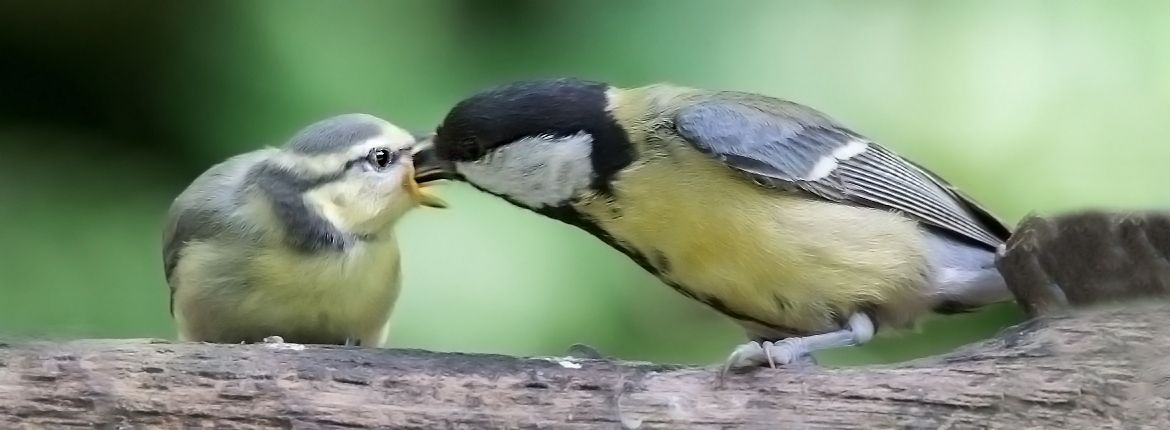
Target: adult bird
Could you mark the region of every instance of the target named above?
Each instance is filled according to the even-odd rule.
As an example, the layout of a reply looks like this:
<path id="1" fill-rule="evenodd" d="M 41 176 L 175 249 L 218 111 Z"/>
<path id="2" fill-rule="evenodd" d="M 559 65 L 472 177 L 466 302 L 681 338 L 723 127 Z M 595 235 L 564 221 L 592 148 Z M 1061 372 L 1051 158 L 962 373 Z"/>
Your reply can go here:
<path id="1" fill-rule="evenodd" d="M 435 131 L 425 162 L 418 165 L 419 178 L 453 178 L 546 216 L 577 226 L 622 252 L 677 291 L 707 305 L 743 325 L 751 341 L 734 349 L 723 368 L 791 362 L 819 350 L 867 343 L 878 328 L 908 329 L 924 314 L 962 312 L 1013 298 L 994 264 L 996 250 L 1010 234 L 1009 227 L 939 177 L 812 108 L 786 100 L 746 92 L 716 91 L 661 84 L 628 89 L 575 78 L 518 81 L 476 93 L 455 105 Z"/>

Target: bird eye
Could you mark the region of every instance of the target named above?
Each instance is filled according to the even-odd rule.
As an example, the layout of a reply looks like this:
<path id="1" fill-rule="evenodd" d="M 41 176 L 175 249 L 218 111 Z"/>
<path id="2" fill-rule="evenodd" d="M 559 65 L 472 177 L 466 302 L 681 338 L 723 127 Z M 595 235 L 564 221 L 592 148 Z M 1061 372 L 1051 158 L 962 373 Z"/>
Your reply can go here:
<path id="1" fill-rule="evenodd" d="M 383 148 L 372 149 L 368 157 L 368 162 L 376 168 L 383 169 L 393 164 L 397 157 L 397 154 Z"/>

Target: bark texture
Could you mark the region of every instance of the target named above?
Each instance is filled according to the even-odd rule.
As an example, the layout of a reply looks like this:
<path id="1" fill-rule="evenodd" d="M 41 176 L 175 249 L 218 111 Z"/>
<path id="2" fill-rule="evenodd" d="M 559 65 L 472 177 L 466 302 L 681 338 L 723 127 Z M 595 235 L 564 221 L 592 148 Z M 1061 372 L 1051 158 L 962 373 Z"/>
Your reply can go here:
<path id="1" fill-rule="evenodd" d="M 705 429 L 710 428 L 900 428 L 1103 429 L 1170 428 L 1170 303 L 1164 299 L 1167 282 L 1167 225 L 1161 215 L 1121 217 L 1102 213 L 1052 218 L 1029 218 L 1006 248 L 1000 266 L 1023 306 L 1037 316 L 991 339 L 946 355 L 890 366 L 838 369 L 807 367 L 756 370 L 731 376 L 720 386 L 716 369 L 565 357 L 535 358 L 283 344 L 216 345 L 144 340 L 94 340 L 0 344 L 0 428 L 414 428 L 418 429 L 551 428 Z"/>
<path id="2" fill-rule="evenodd" d="M 1062 313 L 1072 308 L 1108 303 L 1120 303 L 1140 299 L 1170 296 L 1170 211 L 1114 212 L 1095 210 L 1045 217 L 1033 215 L 1021 220 L 996 264 L 1022 307 L 1031 315 L 1049 315 Z"/>
<path id="3" fill-rule="evenodd" d="M 732 376 L 719 388 L 715 369 L 563 358 L 523 359 L 502 356 L 289 345 L 213 345 L 121 340 L 7 345 L 0 353 L 0 428 L 35 424 L 50 427 L 136 426 L 247 428 L 749 428 L 1153 428 L 1170 424 L 1170 304 L 1083 311 L 1074 316 L 1042 318 L 1008 330 L 997 338 L 949 355 L 899 365 L 853 369 L 763 369 Z"/>

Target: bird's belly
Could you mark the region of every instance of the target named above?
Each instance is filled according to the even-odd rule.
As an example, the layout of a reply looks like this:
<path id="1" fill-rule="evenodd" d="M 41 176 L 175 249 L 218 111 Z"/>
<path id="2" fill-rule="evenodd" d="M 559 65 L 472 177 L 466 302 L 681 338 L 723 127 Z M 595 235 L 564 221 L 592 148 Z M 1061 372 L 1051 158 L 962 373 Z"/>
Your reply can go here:
<path id="1" fill-rule="evenodd" d="M 238 308 L 238 315 L 247 315 L 240 322 L 250 326 L 240 331 L 254 333 L 248 337 L 255 338 L 259 330 L 267 330 L 269 335 L 282 335 L 287 342 L 302 343 L 340 343 L 348 339 L 361 340 L 368 346 L 373 340 L 360 339 L 368 334 L 377 331 L 377 327 L 388 320 L 394 302 L 386 294 L 370 295 L 358 297 L 331 298 L 324 295 L 310 294 L 295 296 L 264 291 L 252 294 Z M 337 288 L 339 294 L 352 285 Z"/>
<path id="2" fill-rule="evenodd" d="M 256 253 L 252 255 L 227 255 L 215 252 L 206 245 L 194 245 L 180 269 L 185 274 L 184 283 L 176 291 L 176 319 L 184 339 L 217 342 L 259 341 L 267 336 L 278 335 L 291 343 L 341 343 L 348 338 L 361 339 L 365 345 L 378 344 L 382 339 L 363 339 L 370 336 L 379 336 L 389 317 L 398 295 L 399 283 L 399 259 L 396 246 L 392 242 L 341 254 L 309 257 L 278 251 Z M 204 265 L 201 269 L 185 265 Z"/>
<path id="3" fill-rule="evenodd" d="M 925 308 L 921 292 L 926 281 L 926 265 L 921 234 L 915 222 L 890 212 L 842 205 L 762 189 L 740 180 L 720 182 L 708 180 L 711 190 L 677 187 L 651 189 L 628 186 L 619 190 L 619 199 L 611 203 L 592 202 L 584 207 L 619 243 L 641 254 L 657 269 L 659 277 L 737 319 L 753 321 L 797 332 L 821 332 L 834 326 L 836 320 L 864 307 L 880 312 L 879 319 L 901 325 L 899 314 L 911 318 Z"/>
<path id="4" fill-rule="evenodd" d="M 348 255 L 334 255 L 311 259 L 299 258 L 270 261 L 271 265 L 260 270 L 267 273 L 272 286 L 256 290 L 240 306 L 240 312 L 256 315 L 271 323 L 280 324 L 291 332 L 304 333 L 311 337 L 359 337 L 375 331 L 387 322 L 397 298 L 400 282 L 399 259 L 396 248 L 387 249 L 365 244 L 369 249 L 350 250 Z"/>

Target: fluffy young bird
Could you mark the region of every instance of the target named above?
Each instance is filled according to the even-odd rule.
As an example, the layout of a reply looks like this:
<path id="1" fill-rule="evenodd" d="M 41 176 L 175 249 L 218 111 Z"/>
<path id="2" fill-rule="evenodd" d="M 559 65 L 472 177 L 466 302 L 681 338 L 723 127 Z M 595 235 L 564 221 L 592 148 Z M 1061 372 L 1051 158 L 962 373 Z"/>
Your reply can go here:
<path id="1" fill-rule="evenodd" d="M 411 134 L 379 118 L 365 114 L 346 114 L 322 120 L 299 131 L 282 148 L 266 148 L 238 155 L 212 167 L 193 181 L 172 203 L 163 240 L 164 272 L 171 291 L 171 309 L 181 340 L 223 343 L 258 342 L 272 335 L 297 343 L 382 346 L 401 283 L 400 255 L 393 230 L 396 221 L 416 206 L 444 207 L 445 203 L 421 190 L 413 177 L 412 152 L 415 139 Z"/>
<path id="2" fill-rule="evenodd" d="M 517 82 L 482 91 L 454 105 L 435 133 L 426 165 L 418 164 L 420 176 L 458 179 L 512 203 L 581 228 L 624 253 L 679 292 L 714 308 L 744 326 L 752 341 L 737 347 L 725 364 L 727 368 L 791 362 L 814 351 L 867 343 L 878 328 L 910 328 L 918 317 L 933 311 L 949 314 L 1012 299 L 994 264 L 996 248 L 1010 235 L 1008 227 L 931 172 L 908 161 L 814 109 L 785 100 L 744 92 L 712 91 L 662 84 L 624 89 L 601 83 L 568 78 Z"/>

